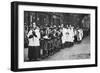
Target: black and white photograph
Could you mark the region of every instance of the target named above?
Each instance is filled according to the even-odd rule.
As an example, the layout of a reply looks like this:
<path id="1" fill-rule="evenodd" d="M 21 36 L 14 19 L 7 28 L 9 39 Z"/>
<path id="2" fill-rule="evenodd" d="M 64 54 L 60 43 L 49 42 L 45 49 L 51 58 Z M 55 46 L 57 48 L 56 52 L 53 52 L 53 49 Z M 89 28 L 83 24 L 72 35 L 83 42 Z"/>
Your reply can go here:
<path id="1" fill-rule="evenodd" d="M 42 12 L 28 11 L 24 11 L 24 60 L 25 62 L 34 61 L 44 61 L 59 60 L 63 60 L 86 59 L 90 59 L 91 56 L 90 49 L 90 16 L 91 18 L 90 14 L 71 13 L 67 13 L 49 12 Z"/>
<path id="2" fill-rule="evenodd" d="M 12 42 L 11 57 L 12 55 L 11 62 L 11 67 L 12 71 L 17 71 L 36 70 L 56 69 L 68 68 L 87 67 L 92 67 L 97 66 L 97 7 L 95 6 L 89 6 L 71 5 L 55 4 L 41 3 L 21 2 L 13 2 L 12 5 Z"/>

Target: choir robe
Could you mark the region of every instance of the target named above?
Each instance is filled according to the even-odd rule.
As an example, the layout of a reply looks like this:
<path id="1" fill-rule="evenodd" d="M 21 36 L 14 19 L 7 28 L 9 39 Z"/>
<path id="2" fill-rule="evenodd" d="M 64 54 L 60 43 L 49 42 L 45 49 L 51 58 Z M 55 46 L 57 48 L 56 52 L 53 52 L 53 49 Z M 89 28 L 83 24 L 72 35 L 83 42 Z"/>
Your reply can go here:
<path id="1" fill-rule="evenodd" d="M 77 41 L 81 41 L 83 37 L 83 30 L 81 29 L 76 30 L 78 31 L 77 40 Z"/>
<path id="2" fill-rule="evenodd" d="M 67 40 L 66 35 L 66 30 L 67 32 L 66 28 L 62 28 L 62 39 L 61 37 L 62 41 L 62 44 L 66 43 L 66 38 Z"/>
<path id="3" fill-rule="evenodd" d="M 66 42 L 73 42 L 74 40 L 74 34 L 73 29 L 67 29 L 66 32 Z"/>
<path id="4" fill-rule="evenodd" d="M 30 61 L 35 61 L 39 59 L 40 57 L 40 33 L 38 28 L 35 29 L 35 30 L 30 30 L 27 36 L 29 38 L 28 41 L 29 39 L 28 50 L 28 57 Z M 35 33 L 35 34 L 34 36 L 32 32 L 34 31 Z M 30 37 L 31 35 L 31 39 Z"/>

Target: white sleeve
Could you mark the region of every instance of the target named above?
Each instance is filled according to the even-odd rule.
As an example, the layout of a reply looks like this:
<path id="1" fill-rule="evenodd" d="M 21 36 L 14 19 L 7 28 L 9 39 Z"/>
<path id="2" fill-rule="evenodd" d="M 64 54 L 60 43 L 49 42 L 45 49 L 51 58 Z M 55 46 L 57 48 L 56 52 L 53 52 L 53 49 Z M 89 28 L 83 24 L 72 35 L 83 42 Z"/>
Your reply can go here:
<path id="1" fill-rule="evenodd" d="M 82 38 L 83 36 L 83 29 L 82 31 Z"/>
<path id="2" fill-rule="evenodd" d="M 31 34 L 32 36 L 32 31 L 30 30 L 27 35 L 28 39 Z"/>
<path id="3" fill-rule="evenodd" d="M 40 34 L 39 30 L 36 30 L 36 34 L 38 39 L 40 39 Z"/>

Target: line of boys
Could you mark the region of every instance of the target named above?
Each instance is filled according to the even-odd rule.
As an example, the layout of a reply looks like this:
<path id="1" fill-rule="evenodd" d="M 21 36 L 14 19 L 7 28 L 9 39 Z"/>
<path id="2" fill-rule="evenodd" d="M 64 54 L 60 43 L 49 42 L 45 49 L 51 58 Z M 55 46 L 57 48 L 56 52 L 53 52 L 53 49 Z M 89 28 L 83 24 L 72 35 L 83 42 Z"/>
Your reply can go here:
<path id="1" fill-rule="evenodd" d="M 41 46 L 40 43 L 41 35 L 40 34 L 40 30 L 36 25 L 36 23 L 31 24 L 33 25 L 33 26 L 32 30 L 31 28 L 27 35 L 29 43 L 28 46 L 28 55 L 29 61 L 36 61 L 40 60 L 41 51 L 40 46 Z M 83 30 L 78 28 L 75 30 L 73 26 L 69 25 L 70 26 L 66 25 L 66 29 L 62 23 L 60 27 L 61 28 L 60 31 L 62 35 L 61 37 L 62 43 L 62 48 L 64 48 L 68 46 L 73 45 L 75 39 L 76 37 L 77 41 L 81 41 L 83 36 Z M 43 37 L 47 38 L 49 37 L 45 36 Z"/>

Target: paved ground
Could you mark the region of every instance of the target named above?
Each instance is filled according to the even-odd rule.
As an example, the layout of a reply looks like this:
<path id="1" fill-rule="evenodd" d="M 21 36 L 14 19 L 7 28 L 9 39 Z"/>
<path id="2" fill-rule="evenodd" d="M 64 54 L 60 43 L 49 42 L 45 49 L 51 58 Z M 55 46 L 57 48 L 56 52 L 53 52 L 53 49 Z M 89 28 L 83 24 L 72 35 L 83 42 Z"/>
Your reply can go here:
<path id="1" fill-rule="evenodd" d="M 50 60 L 65 60 L 78 59 L 86 59 L 90 58 L 90 39 L 91 38 L 87 37 L 85 38 L 84 38 L 80 44 L 74 44 L 74 46 L 71 46 L 73 47 L 63 49 L 51 56 L 45 59 L 43 59 L 47 61 Z M 27 57 L 28 52 L 27 54 L 28 49 L 25 49 L 24 52 L 25 52 L 24 57 L 26 61 L 28 58 L 27 59 L 28 55 Z"/>
<path id="2" fill-rule="evenodd" d="M 59 52 L 58 52 L 52 56 L 51 56 L 48 58 L 44 60 L 64 60 L 77 59 L 86 59 L 90 58 L 90 39 L 91 38 L 87 37 L 85 38 L 84 38 L 82 42 L 79 44 L 74 44 L 74 46 L 71 46 L 73 47 L 63 49 Z"/>

